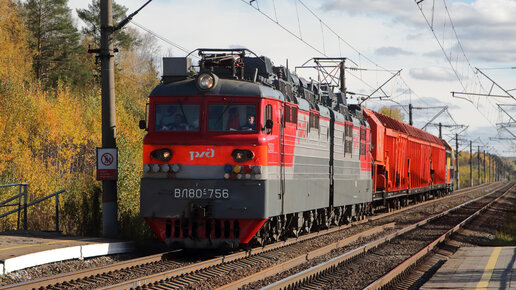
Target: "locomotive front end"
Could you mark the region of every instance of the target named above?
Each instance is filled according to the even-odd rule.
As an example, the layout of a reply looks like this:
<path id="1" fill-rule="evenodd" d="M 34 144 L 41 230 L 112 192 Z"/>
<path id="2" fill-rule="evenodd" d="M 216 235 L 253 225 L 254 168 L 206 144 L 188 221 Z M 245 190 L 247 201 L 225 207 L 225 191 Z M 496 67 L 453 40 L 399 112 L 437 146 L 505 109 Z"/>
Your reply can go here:
<path id="1" fill-rule="evenodd" d="M 143 175 L 141 181 L 140 212 L 158 238 L 171 247 L 206 248 L 236 247 L 243 243 L 248 243 L 268 218 L 266 210 L 267 174 L 267 163 L 266 126 L 261 108 L 260 88 L 256 84 L 227 79 L 220 79 L 212 72 L 200 73 L 193 77 L 187 77 L 187 70 L 183 79 L 176 75 L 177 80 L 162 83 L 151 92 L 149 99 L 147 125 L 148 132 L 143 141 Z"/>

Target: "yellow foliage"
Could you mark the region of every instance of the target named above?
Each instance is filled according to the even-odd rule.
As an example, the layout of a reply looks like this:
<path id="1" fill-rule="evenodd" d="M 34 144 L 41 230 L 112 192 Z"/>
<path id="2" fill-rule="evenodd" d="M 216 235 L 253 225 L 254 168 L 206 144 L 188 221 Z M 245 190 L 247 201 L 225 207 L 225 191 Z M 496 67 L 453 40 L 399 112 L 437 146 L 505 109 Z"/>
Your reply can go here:
<path id="1" fill-rule="evenodd" d="M 14 1 L 10 0 L 0 0 L 0 82 L 7 82 L 7 81 L 16 83 L 24 79 L 30 75 L 31 63 L 31 54 L 28 49 L 27 40 L 27 31 L 17 14 L 17 10 Z"/>
<path id="2" fill-rule="evenodd" d="M 383 107 L 380 108 L 379 112 L 390 117 L 399 121 L 403 122 L 404 116 L 404 115 L 399 108 L 383 106 Z"/>
<path id="3" fill-rule="evenodd" d="M 84 233 L 86 228 L 99 230 L 99 183 L 95 179 L 95 148 L 101 145 L 101 97 L 99 86 L 92 86 L 74 92 L 69 83 L 59 85 L 52 91 L 45 91 L 39 82 L 30 82 L 31 54 L 26 45 L 27 34 L 16 13 L 16 7 L 11 0 L 0 0 L 0 184 L 23 182 L 29 183 L 30 200 L 41 197 L 62 189 L 68 190 L 60 200 L 64 211 L 62 224 L 67 232 Z M 153 86 L 158 83 L 157 74 L 152 61 L 133 52 L 123 51 L 117 55 L 116 83 L 117 145 L 119 149 L 119 174 L 118 189 L 120 225 L 123 232 L 141 232 L 144 224 L 139 215 L 139 188 L 142 154 L 142 139 L 145 132 L 138 128 L 138 122 L 144 115 L 146 98 Z M 53 206 L 53 200 L 33 209 L 33 218 L 29 217 L 31 229 L 51 229 Z M 0 191 L 0 201 L 6 198 L 7 193 Z M 0 227 L 5 226 L 4 221 L 0 221 Z M 140 227 L 134 225 L 139 221 Z"/>

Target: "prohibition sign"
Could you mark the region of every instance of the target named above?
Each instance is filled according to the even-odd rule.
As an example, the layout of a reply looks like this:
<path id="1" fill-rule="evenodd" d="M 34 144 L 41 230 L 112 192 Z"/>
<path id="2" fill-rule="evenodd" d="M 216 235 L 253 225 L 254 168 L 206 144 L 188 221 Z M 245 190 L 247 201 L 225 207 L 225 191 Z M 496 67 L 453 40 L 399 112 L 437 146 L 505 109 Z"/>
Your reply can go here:
<path id="1" fill-rule="evenodd" d="M 105 152 L 107 153 L 102 154 L 101 157 L 101 163 L 105 166 L 110 166 L 113 162 L 114 159 L 112 154 Z"/>

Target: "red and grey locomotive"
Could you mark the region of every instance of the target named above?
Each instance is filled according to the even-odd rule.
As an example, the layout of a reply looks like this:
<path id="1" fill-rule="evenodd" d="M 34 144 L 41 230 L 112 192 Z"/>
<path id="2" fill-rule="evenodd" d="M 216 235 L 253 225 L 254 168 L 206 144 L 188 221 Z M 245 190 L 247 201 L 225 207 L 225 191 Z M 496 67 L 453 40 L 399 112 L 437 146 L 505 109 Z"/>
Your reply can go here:
<path id="1" fill-rule="evenodd" d="M 395 205 L 421 194 L 443 193 L 450 189 L 450 161 L 446 162 L 450 150 L 435 136 L 356 105 L 346 105 L 343 91 L 334 93 L 331 85 L 304 80 L 281 66 L 277 67 L 266 57 L 250 56 L 246 49 L 221 50 L 199 49 L 199 70 L 193 69 L 189 58 L 164 58 L 164 80 L 150 93 L 146 123 L 140 125 L 148 131 L 143 142 L 143 175 L 141 181 L 141 214 L 159 239 L 171 246 L 203 248 L 212 247 L 233 247 L 251 242 L 266 243 L 334 224 L 342 224 L 371 213 L 376 206 Z"/>

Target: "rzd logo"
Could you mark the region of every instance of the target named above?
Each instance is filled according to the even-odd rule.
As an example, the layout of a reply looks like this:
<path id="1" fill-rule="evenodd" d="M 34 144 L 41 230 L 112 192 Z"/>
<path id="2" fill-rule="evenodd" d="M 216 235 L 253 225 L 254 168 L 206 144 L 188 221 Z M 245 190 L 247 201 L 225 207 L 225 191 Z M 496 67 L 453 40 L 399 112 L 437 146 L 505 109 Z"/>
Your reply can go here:
<path id="1" fill-rule="evenodd" d="M 201 152 L 195 151 L 189 151 L 190 155 L 190 160 L 194 160 L 194 158 L 202 158 L 204 157 L 209 158 L 213 158 L 214 156 L 214 149 L 213 149 L 210 148 L 205 151 Z"/>

